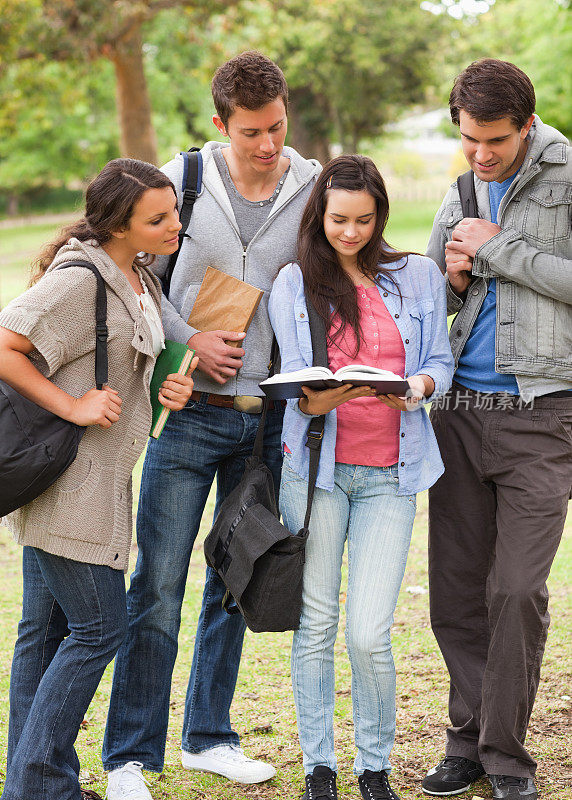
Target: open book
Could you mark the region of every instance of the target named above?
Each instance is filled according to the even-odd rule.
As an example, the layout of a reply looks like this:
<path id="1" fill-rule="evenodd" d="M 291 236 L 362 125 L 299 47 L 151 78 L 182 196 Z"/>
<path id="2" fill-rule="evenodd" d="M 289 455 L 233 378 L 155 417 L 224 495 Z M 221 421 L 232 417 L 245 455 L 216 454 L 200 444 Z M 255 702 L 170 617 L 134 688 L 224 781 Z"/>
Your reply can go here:
<path id="1" fill-rule="evenodd" d="M 263 381 L 259 385 L 266 395 L 275 400 L 303 397 L 302 386 L 307 386 L 314 390 L 321 390 L 329 388 L 335 388 L 343 384 L 351 384 L 355 386 L 370 386 L 375 388 L 379 394 L 394 394 L 402 397 L 410 388 L 407 381 L 394 373 L 387 370 L 365 365 L 351 364 L 338 369 L 334 374 L 326 367 L 321 366 L 309 367 L 304 369 L 286 373 L 279 373 Z"/>

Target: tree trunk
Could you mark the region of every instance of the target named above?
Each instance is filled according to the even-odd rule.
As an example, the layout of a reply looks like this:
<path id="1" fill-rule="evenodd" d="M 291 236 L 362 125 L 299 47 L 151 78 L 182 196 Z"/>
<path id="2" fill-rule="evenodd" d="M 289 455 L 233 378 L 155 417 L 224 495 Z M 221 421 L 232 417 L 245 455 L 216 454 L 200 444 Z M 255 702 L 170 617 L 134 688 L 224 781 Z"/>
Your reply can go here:
<path id="1" fill-rule="evenodd" d="M 10 192 L 8 196 L 7 205 L 7 216 L 11 217 L 17 215 L 19 208 L 19 196 L 14 192 Z"/>
<path id="2" fill-rule="evenodd" d="M 329 138 L 327 134 L 327 127 L 328 121 L 323 112 L 316 108 L 316 104 L 310 96 L 307 89 L 298 89 L 289 90 L 289 102 L 290 144 L 303 156 L 307 158 L 316 158 L 322 165 L 330 160 L 329 143 Z"/>
<path id="3" fill-rule="evenodd" d="M 117 104 L 121 135 L 121 152 L 124 157 L 130 157 L 157 164 L 157 144 L 151 116 L 151 106 L 144 69 L 141 26 L 136 22 L 126 35 L 114 47 L 111 53 L 111 58 L 115 67 Z"/>

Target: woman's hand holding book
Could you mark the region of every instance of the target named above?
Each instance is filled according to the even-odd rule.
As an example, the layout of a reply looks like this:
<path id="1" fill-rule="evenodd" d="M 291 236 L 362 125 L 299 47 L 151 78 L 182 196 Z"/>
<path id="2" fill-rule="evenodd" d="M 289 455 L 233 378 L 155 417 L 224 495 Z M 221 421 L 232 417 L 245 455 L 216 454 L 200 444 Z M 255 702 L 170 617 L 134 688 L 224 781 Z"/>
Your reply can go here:
<path id="1" fill-rule="evenodd" d="M 302 386 L 304 397 L 300 398 L 299 403 L 300 410 L 305 414 L 314 415 L 321 415 L 327 413 L 343 403 L 361 397 L 368 397 L 375 396 L 375 389 L 367 386 L 353 386 L 350 384 L 344 384 L 339 387 L 315 391 L 306 386 Z"/>

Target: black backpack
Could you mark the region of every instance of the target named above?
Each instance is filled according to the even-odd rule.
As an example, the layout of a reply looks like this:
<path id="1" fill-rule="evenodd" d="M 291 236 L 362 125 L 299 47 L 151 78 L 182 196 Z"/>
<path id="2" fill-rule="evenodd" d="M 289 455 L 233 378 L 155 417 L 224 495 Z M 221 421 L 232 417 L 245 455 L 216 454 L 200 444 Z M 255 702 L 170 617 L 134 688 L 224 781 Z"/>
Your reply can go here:
<path id="1" fill-rule="evenodd" d="M 191 147 L 188 151 L 179 153 L 183 157 L 182 202 L 179 212 L 179 218 L 182 226 L 178 235 L 178 248 L 170 257 L 165 273 L 161 279 L 163 294 L 168 297 L 173 273 L 178 257 L 191 217 L 194 203 L 202 187 L 202 156 L 198 147 Z"/>
<path id="2" fill-rule="evenodd" d="M 262 460 L 264 426 L 269 400 L 265 398 L 252 455 L 247 459 L 244 475 L 239 483 L 222 504 L 212 528 L 203 543 L 207 564 L 215 570 L 227 588 L 223 606 L 229 614 L 240 612 L 249 628 L 254 632 L 295 630 L 299 627 L 302 603 L 302 584 L 305 546 L 309 533 L 309 524 L 317 474 L 325 420 L 324 416 L 314 417 L 309 426 L 307 442 L 310 452 L 307 506 L 303 527 L 294 535 L 279 520 L 271 471 Z M 325 324 L 307 300 L 315 365 L 327 365 L 327 356 Z M 270 375 L 274 373 L 278 359 L 278 347 L 275 339 L 272 348 Z"/>
<path id="3" fill-rule="evenodd" d="M 40 495 L 55 482 L 74 460 L 85 428 L 70 422 L 44 409 L 21 395 L 8 384 L 0 380 L 0 518 L 25 505 Z M 96 321 L 95 380 L 97 388 L 101 389 L 108 379 L 107 328 L 107 298 L 105 284 L 97 268 L 91 262 L 76 261 L 63 264 L 59 269 L 79 266 L 91 270 L 97 278 L 96 311 Z"/>

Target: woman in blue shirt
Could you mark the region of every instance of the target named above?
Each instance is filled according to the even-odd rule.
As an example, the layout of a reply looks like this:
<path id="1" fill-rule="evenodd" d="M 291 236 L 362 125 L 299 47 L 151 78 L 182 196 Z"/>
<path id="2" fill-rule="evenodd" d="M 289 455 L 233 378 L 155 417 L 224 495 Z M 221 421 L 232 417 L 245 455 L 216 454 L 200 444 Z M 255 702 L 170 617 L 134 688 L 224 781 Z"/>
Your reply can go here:
<path id="1" fill-rule="evenodd" d="M 346 539 L 348 543 L 348 579 L 346 641 L 352 669 L 352 694 L 357 755 L 354 767 L 362 796 L 368 800 L 396 800 L 388 781 L 389 757 L 395 734 L 395 673 L 391 651 L 390 628 L 406 561 L 415 510 L 415 494 L 433 484 L 444 470 L 428 416 L 415 398 L 375 397 L 373 389 L 346 387 L 318 392 L 304 389 L 305 397 L 287 402 L 282 437 L 285 455 L 280 496 L 281 513 L 288 529 L 301 528 L 306 504 L 309 457 L 305 442 L 312 415 L 327 414 L 306 554 L 301 623 L 293 638 L 292 677 L 306 781 L 304 799 L 336 800 L 336 763 L 333 739 L 334 677 L 333 651 L 337 632 L 342 558 Z M 426 257 L 394 251 L 383 238 L 389 208 L 385 185 L 372 160 L 359 156 L 343 156 L 328 163 L 318 180 L 303 214 L 298 241 L 298 262 L 282 268 L 270 293 L 269 314 L 280 348 L 283 373 L 312 366 L 312 348 L 306 300 L 307 295 L 326 324 L 329 367 L 334 369 L 346 363 L 365 363 L 402 372 L 417 396 L 431 398 L 449 389 L 454 365 L 447 336 L 445 282 L 436 264 Z"/>

